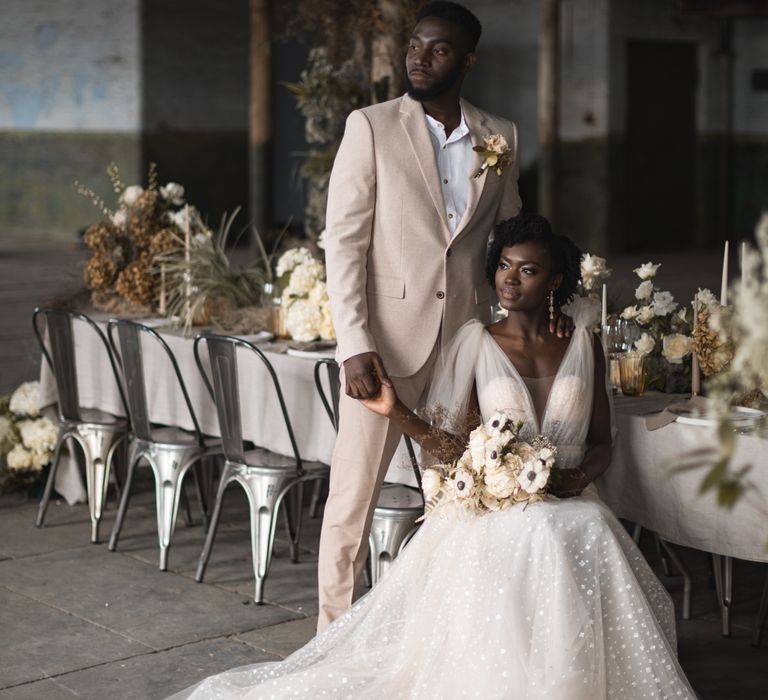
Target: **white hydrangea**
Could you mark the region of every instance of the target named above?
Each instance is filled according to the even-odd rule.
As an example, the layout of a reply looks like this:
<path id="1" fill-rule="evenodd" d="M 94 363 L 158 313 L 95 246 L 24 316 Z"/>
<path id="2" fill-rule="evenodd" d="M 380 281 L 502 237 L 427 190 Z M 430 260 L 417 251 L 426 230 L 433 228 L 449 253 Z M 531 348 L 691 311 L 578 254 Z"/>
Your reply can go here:
<path id="1" fill-rule="evenodd" d="M 641 283 L 636 289 L 635 294 L 636 299 L 641 300 L 645 300 L 650 298 L 653 292 L 653 284 L 650 280 L 646 280 Z"/>
<path id="2" fill-rule="evenodd" d="M 128 207 L 132 206 L 137 201 L 144 191 L 142 187 L 138 185 L 131 185 L 126 188 L 121 195 L 119 200 L 121 204 L 123 204 Z"/>
<path id="3" fill-rule="evenodd" d="M 324 268 L 323 264 L 316 260 L 313 259 L 295 266 L 291 273 L 289 283 L 286 289 L 292 297 L 303 297 L 309 295 L 317 282 L 321 280 L 324 273 Z"/>
<path id="4" fill-rule="evenodd" d="M 159 191 L 161 196 L 172 205 L 179 206 L 184 203 L 185 188 L 181 184 L 170 182 L 164 186 L 160 186 Z"/>
<path id="5" fill-rule="evenodd" d="M 29 469 L 32 465 L 32 454 L 20 444 L 16 444 L 8 453 L 6 457 L 6 462 L 9 469 L 14 470 L 20 470 Z"/>
<path id="6" fill-rule="evenodd" d="M 656 272 L 661 265 L 659 264 L 653 264 L 652 262 L 648 262 L 643 264 L 639 267 L 634 269 L 633 272 L 642 280 L 649 280 L 656 276 Z"/>
<path id="7" fill-rule="evenodd" d="M 287 250 L 278 260 L 276 268 L 276 276 L 281 277 L 292 270 L 299 265 L 311 262 L 314 260 L 309 250 L 304 247 L 298 247 Z"/>
<path id="8" fill-rule="evenodd" d="M 329 300 L 326 283 L 318 279 L 308 294 L 308 299 L 313 303 L 321 305 L 328 303 Z"/>
<path id="9" fill-rule="evenodd" d="M 9 408 L 12 413 L 19 416 L 24 416 L 35 417 L 39 415 L 40 409 L 40 385 L 38 381 L 22 383 L 13 393 L 10 400 Z"/>
<path id="10" fill-rule="evenodd" d="M 29 420 L 19 421 L 17 424 L 24 447 L 35 452 L 47 452 L 54 449 L 58 436 L 58 428 L 48 419 L 43 417 L 36 420 Z"/>
<path id="11" fill-rule="evenodd" d="M 653 296 L 653 308 L 656 316 L 664 316 L 674 311 L 678 306 L 670 292 L 666 291 L 656 292 Z"/>
<path id="12" fill-rule="evenodd" d="M 302 342 L 307 342 L 315 340 L 320 336 L 320 329 L 322 322 L 322 314 L 319 307 L 305 299 L 297 299 L 290 304 L 287 309 L 285 319 L 285 324 L 286 330 L 293 339 Z"/>
<path id="13" fill-rule="evenodd" d="M 322 317 L 321 323 L 319 329 L 321 339 L 331 341 L 336 341 L 336 335 L 332 317 L 330 305 L 327 303 L 320 304 L 320 309 Z"/>
<path id="14" fill-rule="evenodd" d="M 325 250 L 326 230 L 327 229 L 323 229 L 319 235 L 317 241 L 317 245 L 321 250 Z"/>
<path id="15" fill-rule="evenodd" d="M 35 471 L 39 471 L 52 460 L 52 452 L 48 451 L 44 452 L 30 452 L 31 460 L 30 468 Z"/>

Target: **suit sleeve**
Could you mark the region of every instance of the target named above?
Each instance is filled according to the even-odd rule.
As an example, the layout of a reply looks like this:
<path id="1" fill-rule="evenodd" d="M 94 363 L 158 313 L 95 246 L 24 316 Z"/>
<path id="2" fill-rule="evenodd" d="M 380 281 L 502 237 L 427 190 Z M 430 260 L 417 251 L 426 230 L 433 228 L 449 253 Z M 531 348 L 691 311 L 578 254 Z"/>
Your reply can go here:
<path id="1" fill-rule="evenodd" d="M 517 131 L 515 124 L 511 122 L 506 122 L 508 134 L 508 140 L 513 160 L 512 166 L 505 180 L 503 192 L 496 216 L 496 223 L 510 218 L 516 216 L 520 212 L 522 204 L 518 188 L 520 154 L 519 153 Z"/>
<path id="2" fill-rule="evenodd" d="M 362 112 L 356 110 L 348 116 L 344 135 L 334 162 L 330 179 L 326 218 L 326 250 L 327 286 L 338 347 L 337 358 L 340 362 L 360 353 L 377 350 L 368 326 L 368 309 L 366 293 L 367 275 L 367 258 L 372 236 L 376 184 L 374 142 L 370 122 Z"/>

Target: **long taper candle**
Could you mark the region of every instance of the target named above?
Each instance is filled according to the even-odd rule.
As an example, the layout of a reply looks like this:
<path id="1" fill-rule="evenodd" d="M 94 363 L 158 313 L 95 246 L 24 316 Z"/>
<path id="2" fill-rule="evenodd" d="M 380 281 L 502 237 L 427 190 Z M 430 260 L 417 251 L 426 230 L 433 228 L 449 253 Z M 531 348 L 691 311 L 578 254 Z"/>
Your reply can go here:
<path id="1" fill-rule="evenodd" d="M 692 396 L 698 396 L 701 392 L 701 386 L 700 371 L 698 359 L 694 351 L 692 349 L 692 360 L 691 364 L 692 378 Z M 698 320 L 698 291 L 694 297 L 693 308 L 693 317 L 692 334 L 695 332 Z"/>
<path id="2" fill-rule="evenodd" d="M 746 247 L 746 242 L 742 241 L 740 248 L 740 270 L 742 287 L 746 282 L 746 271 L 745 267 Z"/>
<path id="3" fill-rule="evenodd" d="M 728 276 L 728 266 L 729 242 L 726 240 L 724 248 L 721 289 L 720 301 L 721 305 L 726 306 L 727 304 Z"/>
<path id="4" fill-rule="evenodd" d="M 604 351 L 607 352 L 607 288 L 606 284 L 602 284 L 602 302 L 601 325 L 601 338 Z"/>

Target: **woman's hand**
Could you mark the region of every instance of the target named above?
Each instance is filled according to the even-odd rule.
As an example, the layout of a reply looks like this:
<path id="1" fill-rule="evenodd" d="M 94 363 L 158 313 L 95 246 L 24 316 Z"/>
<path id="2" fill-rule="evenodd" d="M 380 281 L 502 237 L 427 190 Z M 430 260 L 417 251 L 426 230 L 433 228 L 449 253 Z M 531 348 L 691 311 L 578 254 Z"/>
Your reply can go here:
<path id="1" fill-rule="evenodd" d="M 567 498 L 580 495 L 583 490 L 590 482 L 585 473 L 580 469 L 567 469 L 560 472 L 560 477 L 554 490 L 554 494 L 560 498 Z"/>
<path id="2" fill-rule="evenodd" d="M 399 400 L 393 386 L 382 383 L 378 393 L 370 398 L 364 399 L 360 399 L 360 403 L 373 412 L 386 417 L 391 417 Z"/>

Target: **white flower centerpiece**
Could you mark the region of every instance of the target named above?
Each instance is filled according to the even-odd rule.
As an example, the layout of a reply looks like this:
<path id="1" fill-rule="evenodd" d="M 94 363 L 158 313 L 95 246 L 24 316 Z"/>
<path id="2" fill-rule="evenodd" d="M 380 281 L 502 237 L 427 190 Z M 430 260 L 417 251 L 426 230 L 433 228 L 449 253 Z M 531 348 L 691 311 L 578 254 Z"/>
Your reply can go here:
<path id="1" fill-rule="evenodd" d="M 635 291 L 635 303 L 624 308 L 619 315 L 621 319 L 638 324 L 641 336 L 635 342 L 635 350 L 646 355 L 649 374 L 647 388 L 670 392 L 681 392 L 690 390 L 690 370 L 692 318 L 692 309 L 680 307 L 670 292 L 662 290 L 656 285 L 656 276 L 661 264 L 646 262 L 633 270 L 640 281 Z"/>
<path id="2" fill-rule="evenodd" d="M 281 303 L 284 324 L 287 335 L 299 342 L 310 342 L 318 339 L 331 342 L 336 338 L 331 316 L 330 306 L 325 279 L 325 267 L 323 263 L 314 258 L 306 247 L 288 249 L 277 261 L 276 274 L 283 289 Z"/>
<path id="3" fill-rule="evenodd" d="M 557 450 L 547 438 L 539 435 L 527 443 L 519 437 L 523 422 L 513 422 L 509 415 L 502 411 L 494 414 L 486 423 L 479 426 L 470 434 L 468 445 L 461 457 L 454 462 L 434 465 L 424 469 L 422 486 L 427 504 L 427 514 L 434 512 L 436 506 L 455 502 L 472 515 L 507 509 L 517 503 L 531 503 L 543 499 L 551 483 Z"/>
<path id="4" fill-rule="evenodd" d="M 16 389 L 12 395 L 0 398 L 0 492 L 19 491 L 28 491 L 36 485 L 42 476 L 42 470 L 51 460 L 58 436 L 58 428 L 52 421 L 40 415 L 40 388 L 38 382 L 25 382 Z"/>

